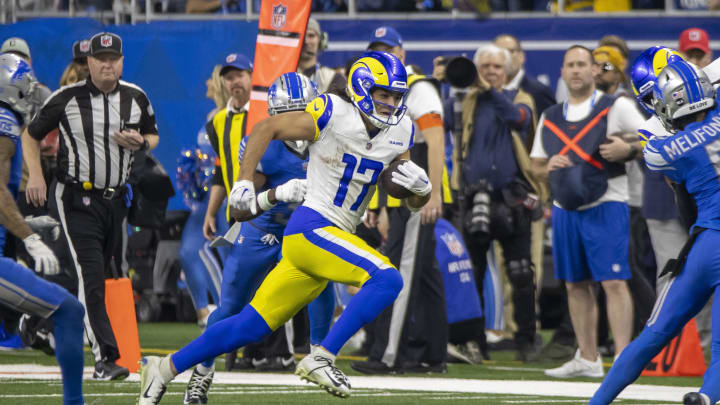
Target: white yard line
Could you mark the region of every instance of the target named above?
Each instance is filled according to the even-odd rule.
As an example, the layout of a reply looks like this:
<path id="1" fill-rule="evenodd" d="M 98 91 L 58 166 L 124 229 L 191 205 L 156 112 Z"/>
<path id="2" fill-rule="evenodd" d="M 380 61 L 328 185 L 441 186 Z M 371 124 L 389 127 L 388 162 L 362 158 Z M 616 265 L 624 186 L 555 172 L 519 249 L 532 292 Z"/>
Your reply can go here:
<path id="1" fill-rule="evenodd" d="M 488 380 L 383 376 L 373 377 L 351 376 L 349 378 L 354 388 L 434 392 L 448 392 L 490 394 L 500 394 L 589 398 L 598 387 L 599 383 L 560 381 L 532 381 Z M 214 384 L 265 385 L 280 386 L 306 386 L 297 377 L 291 374 L 215 372 Z M 641 400 L 680 402 L 684 394 L 694 389 L 690 387 L 683 387 L 634 384 L 620 394 L 619 398 Z M 60 372 L 57 366 L 25 365 L 0 365 L 0 379 L 29 379 L 56 380 L 60 378 Z M 187 371 L 174 380 L 178 383 L 187 383 L 191 372 Z M 126 381 L 133 382 L 139 381 L 139 374 L 131 374 Z M 90 378 L 93 369 L 88 366 L 85 370 L 86 378 Z M 239 394 L 235 390 L 228 393 Z"/>

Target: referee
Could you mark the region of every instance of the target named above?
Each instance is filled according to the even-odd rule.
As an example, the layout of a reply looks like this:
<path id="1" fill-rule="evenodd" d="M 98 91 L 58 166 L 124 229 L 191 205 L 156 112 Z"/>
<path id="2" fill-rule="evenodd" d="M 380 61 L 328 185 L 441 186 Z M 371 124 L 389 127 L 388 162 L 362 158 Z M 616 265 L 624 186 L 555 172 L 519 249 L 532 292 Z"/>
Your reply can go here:
<path id="1" fill-rule="evenodd" d="M 85 328 L 96 362 L 93 378 L 103 380 L 122 379 L 129 375 L 128 369 L 115 364 L 120 355 L 105 307 L 105 279 L 111 277 L 110 270 L 112 255 L 124 235 L 123 221 L 128 213 L 129 197 L 126 185 L 136 150 L 152 150 L 158 143 L 158 132 L 152 107 L 144 91 L 134 84 L 119 80 L 123 69 L 122 43 L 120 36 L 102 31 L 91 38 L 88 62 L 90 77 L 75 84 L 63 87 L 51 95 L 23 134 L 23 150 L 30 174 L 25 194 L 27 202 L 36 206 L 44 203 L 48 195 L 51 214 L 61 222 L 79 281 L 78 297 L 86 309 Z M 40 164 L 39 142 L 54 128 L 59 128 L 60 134 L 56 179 L 47 191 Z"/>

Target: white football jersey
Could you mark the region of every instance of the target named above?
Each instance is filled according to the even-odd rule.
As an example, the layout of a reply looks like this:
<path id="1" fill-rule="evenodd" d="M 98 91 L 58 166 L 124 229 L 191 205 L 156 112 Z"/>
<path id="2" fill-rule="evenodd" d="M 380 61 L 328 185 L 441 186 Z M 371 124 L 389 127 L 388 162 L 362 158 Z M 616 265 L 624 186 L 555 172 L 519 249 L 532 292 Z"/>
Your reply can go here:
<path id="1" fill-rule="evenodd" d="M 344 230 L 353 233 L 374 193 L 380 172 L 391 162 L 410 148 L 413 144 L 413 124 L 406 115 L 398 124 L 381 131 L 371 139 L 368 134 L 358 109 L 352 104 L 333 94 L 323 94 L 311 102 L 306 109 L 314 118 L 316 126 L 315 141 L 309 145 L 309 161 L 307 173 L 307 191 L 303 205 L 317 211 L 334 224 Z"/>

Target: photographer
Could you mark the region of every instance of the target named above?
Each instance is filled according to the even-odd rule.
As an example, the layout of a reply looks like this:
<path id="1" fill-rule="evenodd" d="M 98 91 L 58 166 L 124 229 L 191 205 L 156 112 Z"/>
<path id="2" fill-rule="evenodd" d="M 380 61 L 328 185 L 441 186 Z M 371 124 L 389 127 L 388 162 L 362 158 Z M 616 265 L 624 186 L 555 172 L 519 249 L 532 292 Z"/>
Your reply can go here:
<path id="1" fill-rule="evenodd" d="M 452 187 L 457 190 L 460 200 L 465 239 L 475 268 L 478 291 L 482 293 L 482 284 L 487 265 L 486 253 L 493 239 L 502 245 L 508 278 L 513 286 L 514 319 L 518 327 L 515 337 L 518 360 L 527 361 L 535 358 L 534 341 L 536 330 L 534 269 L 530 258 L 530 227 L 533 216 L 541 213 L 533 180 L 529 173 L 529 159 L 524 144 L 527 135 L 533 128 L 535 117 L 534 104 L 531 97 L 521 90 L 511 93 L 503 90 L 511 61 L 509 52 L 494 45 L 487 45 L 477 50 L 474 59 L 479 75 L 476 87 L 471 89 L 463 101 L 462 122 L 463 134 L 454 151 Z"/>

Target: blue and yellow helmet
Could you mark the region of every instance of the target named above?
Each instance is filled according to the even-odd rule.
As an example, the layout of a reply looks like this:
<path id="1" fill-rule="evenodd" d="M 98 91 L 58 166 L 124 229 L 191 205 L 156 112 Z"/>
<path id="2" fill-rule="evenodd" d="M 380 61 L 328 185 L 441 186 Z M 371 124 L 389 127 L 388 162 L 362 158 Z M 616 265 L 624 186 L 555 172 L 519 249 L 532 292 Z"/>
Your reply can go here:
<path id="1" fill-rule="evenodd" d="M 381 129 L 398 124 L 406 111 L 405 96 L 408 90 L 408 84 L 407 73 L 401 61 L 390 53 L 373 51 L 363 54 L 350 68 L 346 90 L 353 103 L 372 124 Z M 396 106 L 390 105 L 373 100 L 371 96 L 372 91 L 377 88 L 383 89 L 403 95 L 400 104 Z M 387 116 L 376 114 L 378 104 L 390 107 L 391 113 Z"/>
<path id="2" fill-rule="evenodd" d="M 671 48 L 660 46 L 654 46 L 643 51 L 637 59 L 633 63 L 630 74 L 633 92 L 635 97 L 643 110 L 649 114 L 654 114 L 655 110 L 653 106 L 653 88 L 661 71 L 670 63 L 683 60 L 682 55 L 677 51 Z"/>

